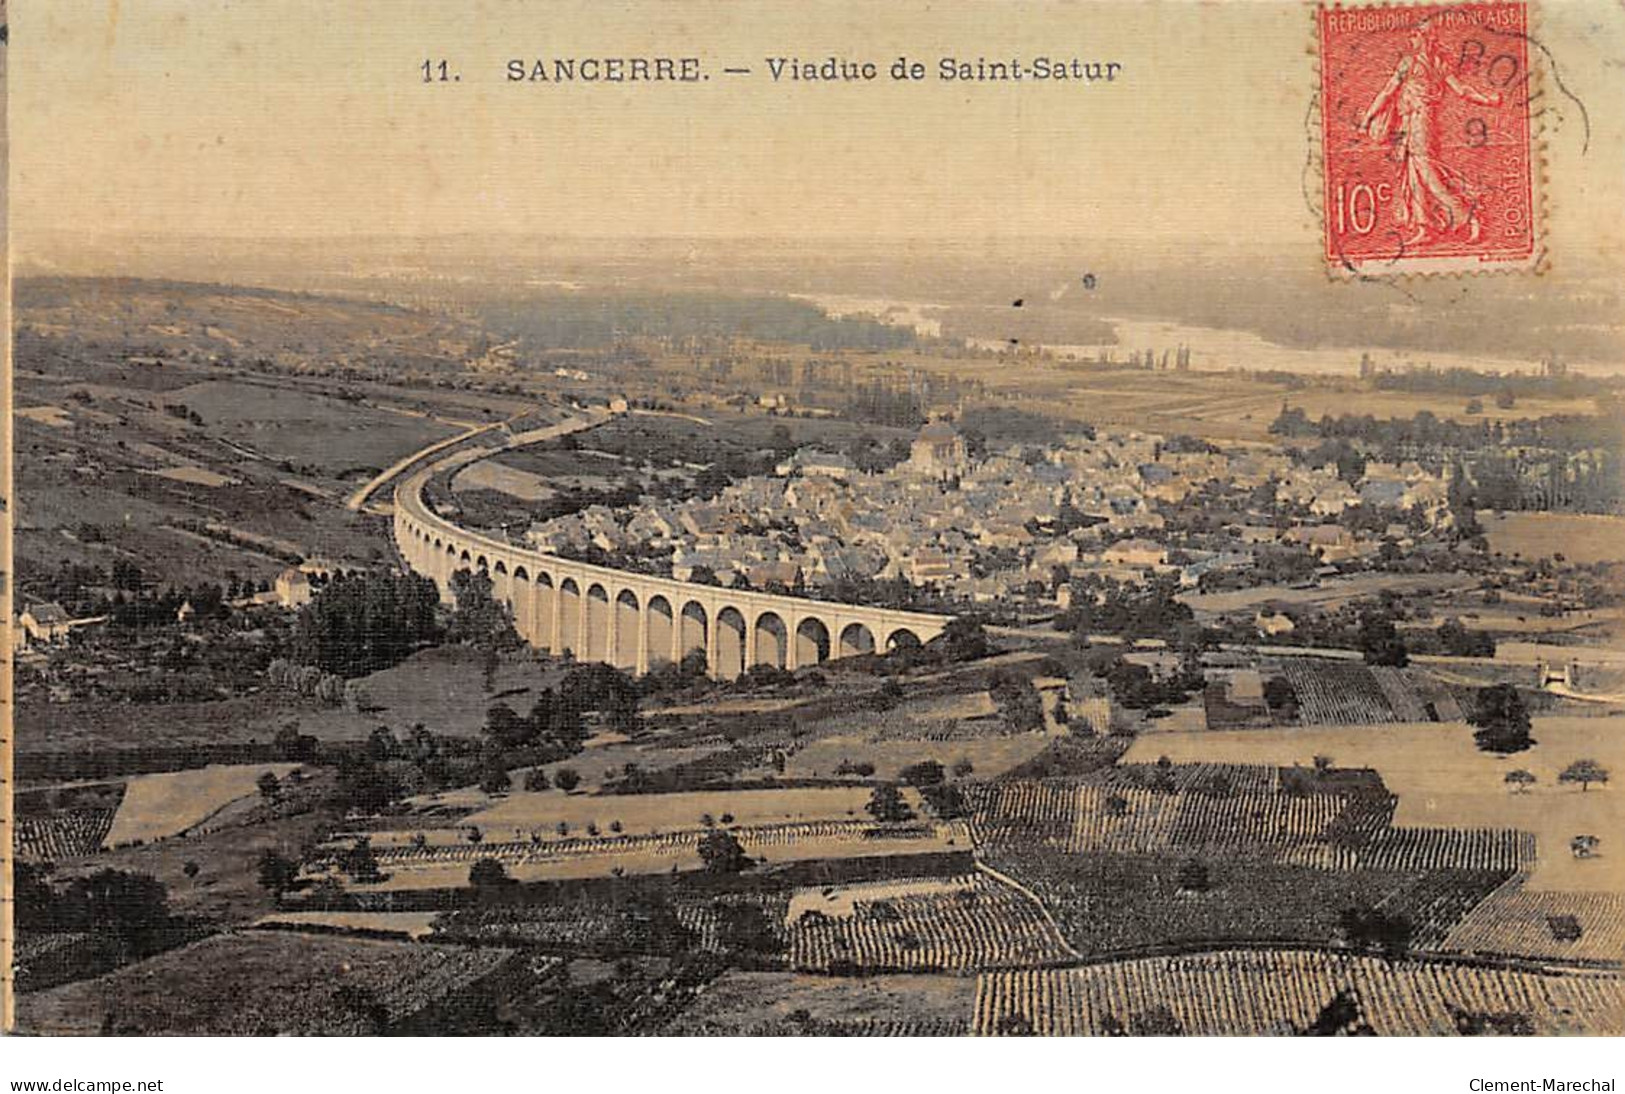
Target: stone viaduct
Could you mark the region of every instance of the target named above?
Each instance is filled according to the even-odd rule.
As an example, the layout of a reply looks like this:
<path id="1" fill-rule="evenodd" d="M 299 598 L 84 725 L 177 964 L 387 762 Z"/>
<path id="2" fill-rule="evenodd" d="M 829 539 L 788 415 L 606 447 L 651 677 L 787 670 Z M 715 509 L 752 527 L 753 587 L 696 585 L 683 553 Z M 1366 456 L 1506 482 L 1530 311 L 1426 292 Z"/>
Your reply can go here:
<path id="1" fill-rule="evenodd" d="M 452 574 L 464 569 L 488 573 L 496 599 L 510 608 L 517 632 L 531 645 L 555 654 L 570 652 L 576 659 L 605 662 L 641 675 L 661 661 L 678 661 L 692 651 L 703 651 L 711 675 L 729 679 L 758 664 L 768 664 L 792 670 L 830 659 L 927 641 L 941 633 L 952 617 L 845 604 L 691 583 L 586 564 L 518 546 L 458 526 L 431 511 L 422 495 L 432 467 L 402 481 L 395 493 L 394 536 L 402 558 L 415 571 L 434 580 L 446 597 Z"/>

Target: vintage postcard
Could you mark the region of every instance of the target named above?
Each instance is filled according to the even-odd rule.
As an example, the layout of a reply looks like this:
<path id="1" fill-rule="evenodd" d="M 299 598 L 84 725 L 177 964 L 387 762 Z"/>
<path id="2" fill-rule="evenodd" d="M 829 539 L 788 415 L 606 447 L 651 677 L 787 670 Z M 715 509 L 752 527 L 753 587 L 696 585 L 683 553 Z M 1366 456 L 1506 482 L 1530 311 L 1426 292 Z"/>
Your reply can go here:
<path id="1" fill-rule="evenodd" d="M 1625 1035 L 1625 610 L 1621 395 L 1625 393 L 1625 8 L 1612 0 L 925 3 L 11 0 L 5 44 L 9 127 L 11 521 L 7 1019 L 29 1035 L 1122 1036 Z"/>

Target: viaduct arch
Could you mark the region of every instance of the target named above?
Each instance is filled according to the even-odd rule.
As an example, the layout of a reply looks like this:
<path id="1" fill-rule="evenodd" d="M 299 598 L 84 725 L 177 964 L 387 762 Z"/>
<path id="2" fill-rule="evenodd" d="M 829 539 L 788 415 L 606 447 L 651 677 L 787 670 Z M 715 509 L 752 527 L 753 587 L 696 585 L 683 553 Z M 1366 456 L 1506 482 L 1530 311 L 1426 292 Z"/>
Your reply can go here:
<path id="1" fill-rule="evenodd" d="M 433 512 L 422 497 L 432 467 L 404 480 L 395 492 L 394 537 L 401 556 L 413 570 L 433 580 L 447 598 L 452 574 L 461 569 L 485 571 L 491 579 L 493 596 L 510 609 L 516 630 L 531 645 L 554 654 L 569 652 L 578 660 L 602 661 L 641 675 L 662 661 L 677 662 L 692 651 L 703 651 L 710 674 L 728 679 L 762 663 L 792 670 L 828 660 L 927 641 L 944 631 L 950 616 L 852 605 L 690 583 L 582 563 L 511 544 L 460 527 Z"/>

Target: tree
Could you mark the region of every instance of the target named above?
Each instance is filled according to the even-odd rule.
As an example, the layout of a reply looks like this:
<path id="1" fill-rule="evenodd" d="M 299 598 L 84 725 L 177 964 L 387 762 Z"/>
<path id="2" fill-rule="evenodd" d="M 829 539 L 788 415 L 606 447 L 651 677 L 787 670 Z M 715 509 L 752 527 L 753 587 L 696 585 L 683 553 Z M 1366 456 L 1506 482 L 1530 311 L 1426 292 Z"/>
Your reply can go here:
<path id="1" fill-rule="evenodd" d="M 595 662 L 577 666 L 570 671 L 560 688 L 554 705 L 558 710 L 560 728 L 568 721 L 574 722 L 571 727 L 579 732 L 581 712 L 595 711 L 601 714 L 607 727 L 612 731 L 632 735 L 639 730 L 639 687 L 630 675 L 609 665 Z M 554 736 L 562 737 L 562 728 L 554 732 Z"/>
<path id="2" fill-rule="evenodd" d="M 389 727 L 382 725 L 376 727 L 369 736 L 366 745 L 368 758 L 375 762 L 382 762 L 396 757 L 401 751 L 401 745 Z"/>
<path id="3" fill-rule="evenodd" d="M 1495 652 L 1495 643 L 1493 638 L 1485 632 L 1470 630 L 1457 619 L 1451 618 L 1440 625 L 1436 633 L 1444 652 L 1453 656 L 1472 657 L 1493 657 Z"/>
<path id="4" fill-rule="evenodd" d="M 298 864 L 273 850 L 267 849 L 260 854 L 256 868 L 258 884 L 274 897 L 279 897 L 295 884 L 299 870 Z"/>
<path id="5" fill-rule="evenodd" d="M 1587 859 L 1595 856 L 1600 841 L 1597 836 L 1588 834 L 1581 834 L 1573 837 L 1570 844 L 1571 854 L 1578 859 Z"/>
<path id="6" fill-rule="evenodd" d="M 334 576 L 300 612 L 295 624 L 292 646 L 293 660 L 345 678 L 362 676 L 397 664 L 421 645 L 438 637 L 437 613 L 440 597 L 434 582 L 414 573 L 382 570 Z"/>
<path id="7" fill-rule="evenodd" d="M 469 644 L 488 650 L 518 649 L 522 642 L 513 626 L 511 616 L 506 607 L 495 600 L 490 576 L 482 571 L 465 570 L 456 571 L 449 580 L 456 606 L 447 629 L 447 639 L 452 642 Z"/>
<path id="8" fill-rule="evenodd" d="M 571 768 L 560 768 L 554 773 L 553 780 L 556 786 L 567 793 L 574 790 L 581 783 L 580 774 Z"/>
<path id="9" fill-rule="evenodd" d="M 1160 793 L 1171 794 L 1176 792 L 1177 788 L 1174 769 L 1171 759 L 1164 754 L 1157 759 L 1152 771 L 1152 789 Z"/>
<path id="10" fill-rule="evenodd" d="M 1263 684 L 1263 696 L 1267 705 L 1272 711 L 1280 713 L 1284 718 L 1292 718 L 1296 716 L 1298 704 L 1297 694 L 1291 683 L 1283 676 L 1273 676 Z"/>
<path id="11" fill-rule="evenodd" d="M 944 770 L 941 764 L 934 760 L 927 760 L 904 767 L 899 774 L 900 781 L 911 786 L 920 787 L 940 785 L 944 780 Z"/>
<path id="12" fill-rule="evenodd" d="M 493 747 L 501 752 L 522 747 L 533 739 L 538 731 L 533 719 L 522 718 L 504 703 L 496 703 L 488 709 L 483 731 Z"/>
<path id="13" fill-rule="evenodd" d="M 201 869 L 198 863 L 194 861 L 188 861 L 183 865 L 182 872 L 189 880 L 194 880 L 199 874 Z"/>
<path id="14" fill-rule="evenodd" d="M 1358 994 L 1352 988 L 1345 988 L 1338 991 L 1333 998 L 1319 1013 L 1313 1023 L 1300 1032 L 1305 1036 L 1369 1036 L 1374 1034 L 1372 1027 L 1364 1020 Z"/>
<path id="15" fill-rule="evenodd" d="M 1384 612 L 1372 610 L 1361 616 L 1359 639 L 1365 663 L 1369 665 L 1403 667 L 1409 663 L 1408 651 L 1404 642 L 1398 633 L 1392 618 Z"/>
<path id="16" fill-rule="evenodd" d="M 368 839 L 360 838 L 343 856 L 341 868 L 354 880 L 367 883 L 383 880 Z"/>
<path id="17" fill-rule="evenodd" d="M 347 982 L 339 985 L 333 996 L 333 1002 L 340 1010 L 349 1014 L 360 1024 L 360 1034 L 368 1036 L 382 1035 L 389 1030 L 389 1011 L 372 990 L 360 984 Z"/>
<path id="18" fill-rule="evenodd" d="M 893 709 L 903 701 L 906 695 L 905 691 L 899 682 L 892 678 L 887 678 L 877 690 L 869 695 L 869 705 L 872 710 L 884 712 Z"/>
<path id="19" fill-rule="evenodd" d="M 760 906 L 748 903 L 728 903 L 718 902 L 713 905 L 718 916 L 717 941 L 724 950 L 753 955 L 778 954 L 783 944 L 772 922 Z"/>
<path id="20" fill-rule="evenodd" d="M 1579 783 L 1584 794 L 1592 783 L 1607 784 L 1610 773 L 1593 759 L 1582 759 L 1574 762 L 1558 775 L 1558 781 L 1564 783 Z"/>
<path id="21" fill-rule="evenodd" d="M 1530 734 L 1531 723 L 1527 707 L 1516 687 L 1510 684 L 1497 684 L 1479 691 L 1466 720 L 1477 728 L 1474 735 L 1477 746 L 1483 751 L 1506 755 L 1526 750 L 1535 743 Z"/>
<path id="22" fill-rule="evenodd" d="M 547 790 L 550 784 L 545 770 L 540 767 L 529 769 L 524 777 L 523 784 L 524 790 L 528 792 L 538 792 Z"/>
<path id="23" fill-rule="evenodd" d="M 967 758 L 961 758 L 953 764 L 951 769 L 952 773 L 955 778 L 965 778 L 974 773 L 974 764 Z"/>
<path id="24" fill-rule="evenodd" d="M 334 802 L 344 808 L 367 813 L 379 812 L 406 792 L 391 765 L 371 762 L 365 755 L 347 752 L 340 758 Z"/>
<path id="25" fill-rule="evenodd" d="M 1505 784 L 1512 788 L 1512 793 L 1527 793 L 1529 788 L 1537 782 L 1536 776 L 1527 770 L 1519 769 L 1507 773 L 1504 780 Z"/>
<path id="26" fill-rule="evenodd" d="M 310 762 L 314 760 L 319 742 L 315 736 L 300 734 L 295 723 L 279 728 L 272 740 L 279 759 L 292 762 Z"/>
<path id="27" fill-rule="evenodd" d="M 948 623 L 943 632 L 925 644 L 928 650 L 940 650 L 947 660 L 959 662 L 974 660 L 988 656 L 993 651 L 993 647 L 980 623 L 966 617 L 956 617 Z"/>
<path id="28" fill-rule="evenodd" d="M 709 831 L 701 838 L 698 850 L 707 871 L 716 874 L 737 874 L 750 868 L 753 864 L 739 840 L 729 831 L 717 829 Z"/>
<path id="29" fill-rule="evenodd" d="M 94 933 L 101 939 L 112 941 L 136 956 L 150 954 L 172 943 L 175 922 L 169 912 L 167 887 L 150 875 L 105 868 L 84 877 L 74 877 L 60 894 L 41 884 L 42 874 L 28 879 L 26 871 L 19 871 L 18 920 L 38 923 L 50 930 Z M 33 903 L 43 897 L 44 906 Z"/>
<path id="30" fill-rule="evenodd" d="M 1166 1005 L 1159 1005 L 1132 1015 L 1129 1025 L 1129 1033 L 1134 1036 L 1180 1036 L 1183 1032 L 1182 1024 Z"/>
<path id="31" fill-rule="evenodd" d="M 1348 908 L 1340 914 L 1339 923 L 1350 944 L 1362 951 L 1377 952 L 1391 960 L 1403 957 L 1410 947 L 1414 929 L 1410 920 L 1402 915 L 1391 915 L 1378 908 Z"/>
<path id="32" fill-rule="evenodd" d="M 469 883 L 479 894 L 484 895 L 497 891 L 515 884 L 500 861 L 494 858 L 481 858 L 472 865 L 469 875 Z"/>
<path id="33" fill-rule="evenodd" d="M 261 796 L 268 800 L 273 800 L 278 797 L 281 787 L 280 781 L 274 772 L 266 771 L 260 775 L 256 781 L 256 785 Z"/>
<path id="34" fill-rule="evenodd" d="M 913 813 L 898 787 L 892 784 L 875 787 L 865 809 L 876 821 L 884 823 L 900 823 L 913 819 Z"/>
<path id="35" fill-rule="evenodd" d="M 1036 688 L 1029 679 L 1010 673 L 1001 672 L 995 677 L 989 690 L 991 697 L 998 707 L 1002 717 L 1012 729 L 1021 732 L 1029 732 L 1042 729 L 1044 724 L 1042 700 Z"/>
<path id="36" fill-rule="evenodd" d="M 484 771 L 480 784 L 480 788 L 484 793 L 492 795 L 505 793 L 511 788 L 512 782 L 507 770 L 499 763 L 491 763 Z"/>

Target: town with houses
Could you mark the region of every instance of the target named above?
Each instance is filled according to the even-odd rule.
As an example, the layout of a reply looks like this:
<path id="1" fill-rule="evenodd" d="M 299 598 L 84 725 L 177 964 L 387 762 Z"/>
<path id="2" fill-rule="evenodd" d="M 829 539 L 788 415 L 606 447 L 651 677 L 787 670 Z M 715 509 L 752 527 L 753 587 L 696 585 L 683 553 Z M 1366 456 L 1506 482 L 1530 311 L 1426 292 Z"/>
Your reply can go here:
<path id="1" fill-rule="evenodd" d="M 727 584 L 814 590 L 840 579 L 907 581 L 967 605 L 1026 601 L 1036 584 L 1060 608 L 1068 607 L 1069 581 L 1054 581 L 1055 572 L 1090 572 L 1132 582 L 1150 574 L 1175 576 L 1181 589 L 1247 583 L 1260 544 L 1300 547 L 1326 568 L 1380 555 L 1384 542 L 1406 550 L 1452 526 L 1448 472 L 1431 474 L 1412 460 L 1395 466 L 1368 462 L 1357 484 L 1342 478 L 1336 465 L 1302 466 L 1282 453 L 1171 446 L 1162 437 L 1133 433 L 1070 438 L 1052 445 L 1011 447 L 972 455 L 951 421 L 941 417 L 922 426 L 905 460 L 882 472 L 861 473 L 848 455 L 803 447 L 777 466 L 774 473 L 733 483 L 713 499 L 679 504 L 648 500 L 630 511 L 598 506 L 531 525 L 523 540 L 539 550 L 571 556 L 592 547 L 607 554 L 631 553 L 645 566 L 663 559 L 665 574 L 685 582 L 706 574 Z M 1204 535 L 1182 526 L 1176 515 L 1184 504 L 1207 508 L 1221 499 L 1231 505 L 1239 521 Z M 1338 523 L 1351 508 L 1392 517 L 1392 523 Z"/>

